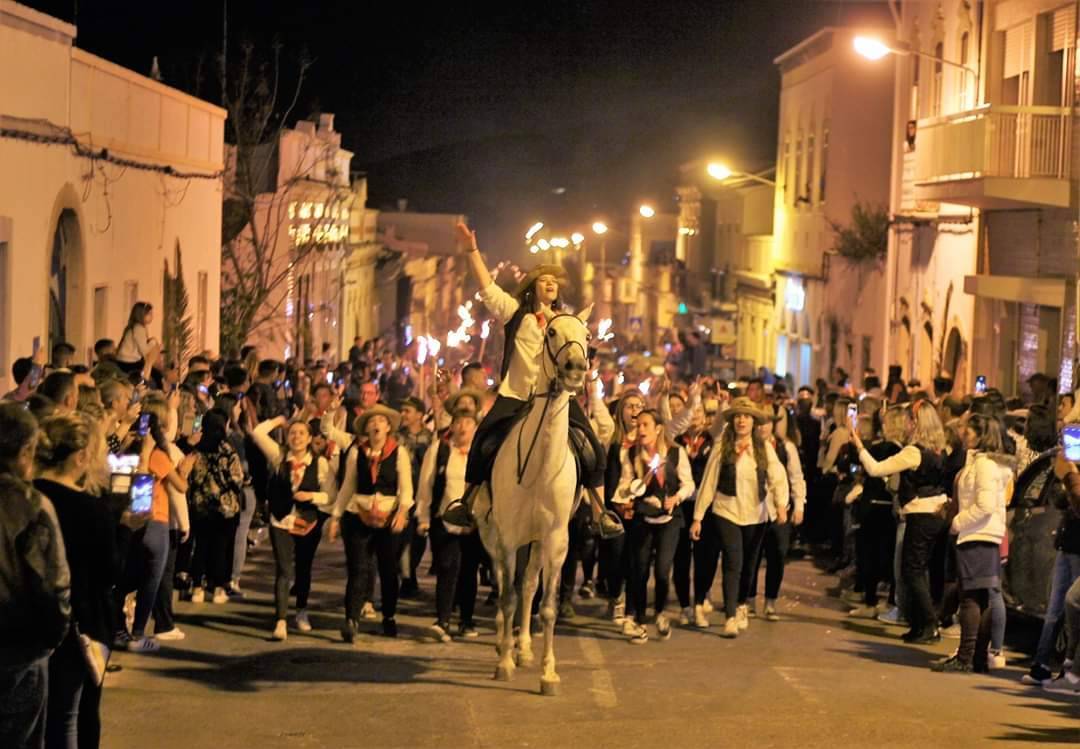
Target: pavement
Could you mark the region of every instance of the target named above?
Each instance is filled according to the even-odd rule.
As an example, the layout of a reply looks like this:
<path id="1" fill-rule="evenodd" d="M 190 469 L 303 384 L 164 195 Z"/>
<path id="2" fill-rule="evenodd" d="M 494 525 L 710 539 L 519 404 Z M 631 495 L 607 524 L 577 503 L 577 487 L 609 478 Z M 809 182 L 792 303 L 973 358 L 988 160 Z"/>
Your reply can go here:
<path id="1" fill-rule="evenodd" d="M 103 702 L 103 746 L 109 749 L 375 747 L 587 747 L 591 749 L 649 747 L 781 746 L 984 747 L 996 744 L 1080 746 L 1080 700 L 1051 695 L 1019 683 L 1029 663 L 1011 651 L 1008 669 L 988 675 L 932 674 L 927 665 L 955 648 L 955 639 L 922 648 L 902 644 L 899 628 L 846 618 L 846 605 L 826 592 L 837 582 L 807 561 L 789 563 L 778 624 L 756 619 L 736 641 L 719 638 L 721 615 L 714 612 L 710 630 L 676 629 L 671 639 L 638 645 L 629 644 L 603 616 L 604 601 L 578 601 L 575 621 L 557 628 L 556 653 L 562 691 L 555 697 L 539 696 L 539 666 L 518 670 L 512 682 L 494 682 L 493 609 L 479 606 L 480 639 L 438 644 L 425 631 L 433 619 L 433 578 L 422 579 L 420 599 L 403 602 L 398 640 L 379 637 L 375 621 L 352 647 L 342 643 L 339 633 L 345 573 L 341 543 L 321 546 L 309 614 L 315 630 L 306 636 L 291 630 L 287 643 L 270 642 L 272 566 L 268 548 L 257 548 L 249 558 L 245 600 L 222 605 L 178 603 L 176 609 L 186 640 L 164 644 L 157 655 L 116 654 L 122 670 L 108 675 Z"/>

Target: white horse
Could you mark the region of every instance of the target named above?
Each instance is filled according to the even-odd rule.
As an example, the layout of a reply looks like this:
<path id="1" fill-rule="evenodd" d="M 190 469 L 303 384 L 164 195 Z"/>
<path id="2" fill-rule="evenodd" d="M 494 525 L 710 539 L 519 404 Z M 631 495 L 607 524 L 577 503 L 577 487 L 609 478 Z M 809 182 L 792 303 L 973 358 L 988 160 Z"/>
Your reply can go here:
<path id="1" fill-rule="evenodd" d="M 554 316 L 546 328 L 543 350 L 539 353 L 537 390 L 526 417 L 516 424 L 499 449 L 493 466 L 490 496 L 483 490 L 474 509 L 483 543 L 491 556 L 499 592 L 496 628 L 498 663 L 494 678 L 509 681 L 517 665 L 530 666 L 533 661 L 530 627 L 532 602 L 537 590 L 539 574 L 543 570 L 543 599 L 540 610 L 544 633 L 544 652 L 542 661 L 541 694 L 556 695 L 559 683 L 554 656 L 554 631 L 561 571 L 569 546 L 568 526 L 577 501 L 578 474 L 568 439 L 570 398 L 584 387 L 588 364 L 587 349 L 589 336 L 586 324 L 592 306 L 578 315 L 562 314 Z M 518 602 L 514 583 L 517 551 L 528 543 L 531 549 L 522 585 L 518 647 L 515 660 L 513 621 Z"/>

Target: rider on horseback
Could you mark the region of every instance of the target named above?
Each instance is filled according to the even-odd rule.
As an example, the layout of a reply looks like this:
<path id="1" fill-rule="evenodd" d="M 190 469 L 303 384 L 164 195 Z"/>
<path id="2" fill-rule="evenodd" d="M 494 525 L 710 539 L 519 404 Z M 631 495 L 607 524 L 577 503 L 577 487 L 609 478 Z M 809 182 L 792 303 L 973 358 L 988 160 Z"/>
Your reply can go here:
<path id="1" fill-rule="evenodd" d="M 462 223 L 457 224 L 458 250 L 463 253 L 480 287 L 480 297 L 489 310 L 505 324 L 504 351 L 498 397 L 478 427 L 468 459 L 466 474 L 467 487 L 463 499 L 450 504 L 443 513 L 444 522 L 468 526 L 471 522 L 471 504 L 476 488 L 489 479 L 491 459 L 519 416 L 526 412 L 530 400 L 537 390 L 537 358 L 544 344 L 544 332 L 547 324 L 561 309 L 560 284 L 566 281 L 566 272 L 559 265 L 541 265 L 526 275 L 513 297 L 495 284 L 477 248 L 475 233 Z M 570 441 L 582 470 L 580 482 L 587 490 L 603 536 L 622 533 L 621 521 L 604 511 L 602 496 L 605 467 L 605 451 L 594 433 L 587 416 L 575 397 L 569 405 Z"/>

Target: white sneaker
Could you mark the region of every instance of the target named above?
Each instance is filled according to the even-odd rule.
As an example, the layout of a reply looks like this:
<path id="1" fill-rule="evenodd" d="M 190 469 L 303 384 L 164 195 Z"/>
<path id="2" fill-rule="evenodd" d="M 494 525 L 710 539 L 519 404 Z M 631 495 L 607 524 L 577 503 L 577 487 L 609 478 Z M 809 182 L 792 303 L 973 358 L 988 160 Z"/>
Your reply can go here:
<path id="1" fill-rule="evenodd" d="M 995 652 L 991 649 L 988 653 L 987 665 L 990 670 L 998 670 L 1005 669 L 1007 665 L 1007 661 L 1005 655 L 1001 652 Z"/>
<path id="2" fill-rule="evenodd" d="M 622 635 L 629 637 L 633 637 L 641 629 L 633 619 L 625 619 L 622 624 Z"/>
<path id="3" fill-rule="evenodd" d="M 448 631 L 448 627 L 437 622 L 429 627 L 429 630 L 437 641 L 443 643 L 450 643 L 452 638 Z"/>
<path id="4" fill-rule="evenodd" d="M 671 636 L 671 625 L 665 614 L 658 614 L 655 620 L 655 624 L 657 631 L 658 638 L 661 640 L 668 640 Z"/>
<path id="5" fill-rule="evenodd" d="M 648 635 L 645 627 L 637 624 L 630 620 L 626 622 L 630 626 L 629 633 L 625 627 L 624 629 L 624 633 L 629 639 L 631 644 L 645 644 L 648 640 Z"/>
<path id="6" fill-rule="evenodd" d="M 769 622 L 776 622 L 780 621 L 780 617 L 777 611 L 775 600 L 769 600 L 767 599 L 765 604 L 764 615 L 765 620 Z"/>
<path id="7" fill-rule="evenodd" d="M 201 604 L 205 602 L 205 591 L 203 587 L 200 586 L 193 589 L 191 597 L 191 603 Z"/>
<path id="8" fill-rule="evenodd" d="M 1066 672 L 1050 681 L 1043 683 L 1043 689 L 1049 692 L 1059 694 L 1074 696 L 1080 696 L 1080 677 L 1075 676 L 1070 672 Z"/>
<path id="9" fill-rule="evenodd" d="M 737 607 L 737 610 L 735 618 L 736 623 L 740 631 L 747 631 L 749 624 L 748 607 L 744 604 Z"/>
<path id="10" fill-rule="evenodd" d="M 721 635 L 722 637 L 731 639 L 737 637 L 740 629 L 736 617 L 731 617 L 726 620 Z"/>
<path id="11" fill-rule="evenodd" d="M 369 620 L 375 620 L 377 616 L 373 603 L 369 601 L 364 603 L 360 613 L 362 619 Z"/>
<path id="12" fill-rule="evenodd" d="M 878 615 L 877 620 L 883 623 L 896 626 L 903 626 L 907 623 L 901 615 L 898 607 L 894 606 L 887 611 Z"/>
<path id="13" fill-rule="evenodd" d="M 747 608 L 747 614 L 749 619 L 757 618 L 756 598 L 749 598 L 746 604 L 744 604 Z"/>
<path id="14" fill-rule="evenodd" d="M 143 654 L 157 653 L 160 649 L 160 645 L 152 638 L 144 636 L 143 637 L 135 638 L 127 641 L 126 646 L 126 651 Z"/>
<path id="15" fill-rule="evenodd" d="M 694 607 L 686 607 L 681 610 L 679 621 L 680 626 L 689 626 L 692 621 L 694 621 Z"/>
<path id="16" fill-rule="evenodd" d="M 272 634 L 272 639 L 276 641 L 285 641 L 287 638 L 287 623 L 285 619 L 278 619 Z"/>
<path id="17" fill-rule="evenodd" d="M 626 615 L 626 606 L 624 602 L 620 600 L 613 605 L 612 610 L 612 622 L 618 625 L 624 624 L 627 620 Z"/>
<path id="18" fill-rule="evenodd" d="M 693 623 L 695 627 L 703 629 L 708 628 L 710 625 L 704 604 L 694 606 L 693 619 Z"/>
<path id="19" fill-rule="evenodd" d="M 297 629 L 301 632 L 308 632 L 312 631 L 312 626 L 310 623 L 306 610 L 299 610 L 295 616 L 295 624 Z"/>
<path id="20" fill-rule="evenodd" d="M 180 629 L 174 626 L 172 629 L 160 633 L 155 632 L 154 638 L 161 641 L 176 641 L 183 640 L 187 635 Z"/>
<path id="21" fill-rule="evenodd" d="M 714 613 L 714 607 L 711 601 L 707 597 L 702 605 L 703 608 L 706 614 Z"/>
<path id="22" fill-rule="evenodd" d="M 847 617 L 873 620 L 878 618 L 878 611 L 877 607 L 865 606 L 861 606 L 853 609 L 848 612 Z"/>
<path id="23" fill-rule="evenodd" d="M 215 604 L 223 604 L 228 602 L 229 598 L 225 589 L 221 587 L 217 587 L 214 591 L 212 601 Z"/>

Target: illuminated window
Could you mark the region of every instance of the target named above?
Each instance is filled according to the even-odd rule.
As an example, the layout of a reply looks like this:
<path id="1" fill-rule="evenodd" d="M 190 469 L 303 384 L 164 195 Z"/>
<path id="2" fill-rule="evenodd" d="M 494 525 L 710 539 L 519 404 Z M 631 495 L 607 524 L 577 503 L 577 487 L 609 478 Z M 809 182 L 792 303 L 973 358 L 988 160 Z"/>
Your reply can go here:
<path id="1" fill-rule="evenodd" d="M 288 218 L 291 220 L 296 218 L 297 208 L 297 203 L 295 201 L 288 203 Z"/>
<path id="2" fill-rule="evenodd" d="M 302 219 L 310 219 L 312 214 L 313 206 L 312 202 L 305 202 L 300 205 L 298 216 Z"/>
<path id="3" fill-rule="evenodd" d="M 313 217 L 316 219 L 322 219 L 325 211 L 325 205 L 322 203 L 314 203 Z"/>

